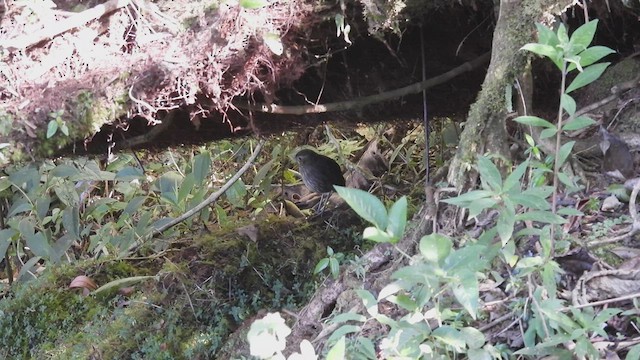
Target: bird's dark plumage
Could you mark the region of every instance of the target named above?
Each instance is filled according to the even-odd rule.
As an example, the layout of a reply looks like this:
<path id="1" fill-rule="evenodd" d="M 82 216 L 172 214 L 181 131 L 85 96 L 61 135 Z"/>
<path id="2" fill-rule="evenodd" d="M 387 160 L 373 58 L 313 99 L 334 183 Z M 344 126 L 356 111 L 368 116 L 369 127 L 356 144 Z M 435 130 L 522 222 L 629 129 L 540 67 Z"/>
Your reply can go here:
<path id="1" fill-rule="evenodd" d="M 345 180 L 340 167 L 336 161 L 326 156 L 317 153 L 309 149 L 302 149 L 295 155 L 295 159 L 299 166 L 299 168 L 304 184 L 312 191 L 318 193 L 327 193 L 333 191 L 333 185 L 345 186 Z"/>

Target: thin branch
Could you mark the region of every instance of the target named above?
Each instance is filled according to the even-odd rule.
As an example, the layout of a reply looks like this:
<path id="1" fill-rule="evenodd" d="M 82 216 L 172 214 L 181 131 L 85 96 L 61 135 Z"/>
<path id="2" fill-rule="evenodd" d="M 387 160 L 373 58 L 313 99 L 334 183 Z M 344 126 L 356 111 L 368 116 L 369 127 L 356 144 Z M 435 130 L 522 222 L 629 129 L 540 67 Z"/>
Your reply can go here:
<path id="1" fill-rule="evenodd" d="M 174 219 L 168 223 L 153 230 L 152 235 L 156 236 L 173 226 L 187 219 L 215 201 L 227 191 L 246 171 L 250 168 L 260 152 L 266 140 L 260 140 L 250 157 L 240 170 L 235 174 L 217 191 L 212 194 L 202 202 L 179 217 Z"/>

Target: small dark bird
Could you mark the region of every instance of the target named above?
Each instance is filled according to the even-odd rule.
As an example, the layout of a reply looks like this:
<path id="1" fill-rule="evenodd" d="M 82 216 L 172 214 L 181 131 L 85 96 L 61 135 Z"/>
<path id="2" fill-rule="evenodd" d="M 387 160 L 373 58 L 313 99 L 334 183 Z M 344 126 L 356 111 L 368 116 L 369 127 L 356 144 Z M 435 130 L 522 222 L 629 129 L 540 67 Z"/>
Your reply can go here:
<path id="1" fill-rule="evenodd" d="M 295 155 L 295 159 L 299 166 L 299 168 L 304 184 L 313 192 L 323 194 L 317 208 L 322 209 L 330 194 L 334 190 L 333 185 L 345 186 L 345 180 L 343 176 L 342 171 L 338 163 L 329 157 L 319 154 L 309 149 L 302 149 Z"/>
<path id="2" fill-rule="evenodd" d="M 604 155 L 603 160 L 603 170 L 609 175 L 624 180 L 634 177 L 635 173 L 634 162 L 633 157 L 627 144 L 623 141 L 609 132 L 602 126 L 601 126 L 599 131 L 602 137 L 602 140 L 599 145 Z"/>

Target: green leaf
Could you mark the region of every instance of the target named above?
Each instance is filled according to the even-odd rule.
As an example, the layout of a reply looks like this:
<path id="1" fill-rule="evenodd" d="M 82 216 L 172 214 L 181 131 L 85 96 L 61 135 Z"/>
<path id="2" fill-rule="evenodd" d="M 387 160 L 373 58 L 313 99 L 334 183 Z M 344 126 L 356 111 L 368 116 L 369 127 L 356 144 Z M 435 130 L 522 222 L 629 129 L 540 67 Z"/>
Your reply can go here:
<path id="1" fill-rule="evenodd" d="M 559 174 L 558 172 L 558 179 L 566 186 L 572 189 L 576 189 L 577 188 L 577 184 L 566 174 L 564 172 L 560 172 Z"/>
<path id="2" fill-rule="evenodd" d="M 382 202 L 375 196 L 363 190 L 343 187 L 339 186 L 334 186 L 337 192 L 360 217 L 374 225 L 379 229 L 386 229 L 388 223 L 387 212 Z"/>
<path id="3" fill-rule="evenodd" d="M 611 63 L 600 63 L 592 65 L 584 69 L 584 71 L 578 74 L 565 91 L 565 93 L 569 93 L 580 88 L 589 84 L 599 78 L 609 65 Z"/>
<path id="4" fill-rule="evenodd" d="M 46 136 L 47 139 L 51 138 L 57 132 L 58 128 L 58 124 L 55 120 L 51 120 L 48 124 Z"/>
<path id="5" fill-rule="evenodd" d="M 534 53 L 538 55 L 546 57 L 551 59 L 555 59 L 560 56 L 560 52 L 554 47 L 550 45 L 543 44 L 537 43 L 528 43 L 521 48 L 521 50 L 526 50 Z"/>
<path id="6" fill-rule="evenodd" d="M 334 278 L 337 278 L 339 274 L 339 263 L 337 259 L 332 257 L 332 258 L 329 259 L 329 266 L 330 272 Z"/>
<path id="7" fill-rule="evenodd" d="M 316 274 L 317 274 L 323 271 L 329 264 L 329 258 L 322 258 L 317 264 L 314 269 L 313 273 Z"/>
<path id="8" fill-rule="evenodd" d="M 502 187 L 502 177 L 499 170 L 493 162 L 486 157 L 482 156 L 479 156 L 477 166 L 478 164 L 478 170 L 480 174 L 481 181 L 488 186 L 490 190 L 499 191 Z"/>
<path id="9" fill-rule="evenodd" d="M 211 166 L 211 157 L 209 151 L 204 152 L 194 157 L 193 164 L 193 168 L 192 172 L 194 177 L 194 179 L 197 185 L 202 185 L 205 179 L 207 179 Z"/>
<path id="10" fill-rule="evenodd" d="M 496 226 L 498 231 L 498 234 L 501 240 L 503 245 L 507 243 L 511 239 L 513 232 L 515 224 L 516 216 L 515 212 L 515 208 L 506 204 L 505 201 L 505 206 L 503 210 L 500 214 L 498 218 Z"/>
<path id="11" fill-rule="evenodd" d="M 161 198 L 170 202 L 171 204 L 176 205 L 178 204 L 178 200 L 177 196 L 179 185 L 183 179 L 182 175 L 174 171 L 169 171 L 161 176 L 157 181 L 156 185 L 159 189 L 161 193 Z"/>
<path id="12" fill-rule="evenodd" d="M 542 130 L 540 134 L 540 138 L 541 140 L 555 136 L 557 132 L 557 130 L 554 126 L 554 128 L 549 128 Z"/>
<path id="13" fill-rule="evenodd" d="M 451 326 L 446 325 L 442 325 L 433 331 L 432 334 L 435 338 L 447 345 L 451 346 L 459 352 L 462 352 L 465 347 L 465 341 L 458 330 Z"/>
<path id="14" fill-rule="evenodd" d="M 388 221 L 387 232 L 394 239 L 400 240 L 404 232 L 407 221 L 407 201 L 406 196 L 402 196 L 400 199 L 395 202 L 389 210 L 388 217 Z"/>
<path id="15" fill-rule="evenodd" d="M 517 204 L 536 210 L 547 210 L 550 208 L 550 204 L 546 199 L 539 196 L 521 193 L 517 194 L 510 195 L 510 199 Z"/>
<path id="16" fill-rule="evenodd" d="M 462 270 L 457 275 L 459 282 L 453 288 L 453 293 L 457 300 L 467 311 L 474 320 L 476 318 L 479 300 L 479 287 L 477 279 L 474 272 Z"/>
<path id="17" fill-rule="evenodd" d="M 566 110 L 569 115 L 574 115 L 576 110 L 576 103 L 575 101 L 570 95 L 566 94 L 561 94 L 560 105 L 561 103 L 562 108 Z"/>
<path id="18" fill-rule="evenodd" d="M 461 333 L 466 340 L 467 346 L 471 349 L 479 349 L 485 344 L 486 340 L 485 336 L 482 332 L 477 329 L 473 327 L 465 327 L 461 329 Z"/>
<path id="19" fill-rule="evenodd" d="M 69 136 L 69 130 L 67 124 L 64 122 L 63 122 L 60 127 L 61 132 L 66 136 Z"/>
<path id="20" fill-rule="evenodd" d="M 239 3 L 240 7 L 247 9 L 255 9 L 264 7 L 270 4 L 268 0 L 240 0 Z"/>
<path id="21" fill-rule="evenodd" d="M 236 208 L 244 208 L 246 204 L 245 197 L 247 194 L 246 186 L 240 177 L 225 193 L 225 197 L 226 195 L 228 201 Z"/>
<path id="22" fill-rule="evenodd" d="M 371 292 L 361 289 L 354 290 L 358 296 L 362 299 L 363 303 L 368 314 L 373 317 L 377 316 L 379 312 L 378 309 L 378 302 Z"/>
<path id="23" fill-rule="evenodd" d="M 449 204 L 456 205 L 462 207 L 466 207 L 470 203 L 476 201 L 480 199 L 492 197 L 495 193 L 491 191 L 485 190 L 474 190 L 466 193 L 453 198 L 441 200 L 444 202 Z"/>
<path id="24" fill-rule="evenodd" d="M 559 162 L 558 166 L 562 166 L 565 162 L 570 154 L 575 143 L 575 141 L 569 141 L 561 146 L 559 153 L 559 156 L 558 160 Z"/>
<path id="25" fill-rule="evenodd" d="M 147 197 L 145 196 L 137 196 L 133 198 L 127 203 L 127 205 L 123 211 L 124 214 L 132 215 L 141 208 Z"/>
<path id="26" fill-rule="evenodd" d="M 592 20 L 582 25 L 572 33 L 571 37 L 569 41 L 573 46 L 573 48 L 579 50 L 576 52 L 581 52 L 589 46 L 593 39 L 598 23 L 598 19 Z"/>
<path id="27" fill-rule="evenodd" d="M 363 323 L 367 322 L 367 318 L 363 315 L 356 313 L 350 312 L 346 312 L 348 313 L 341 313 L 332 318 L 329 322 L 332 324 L 337 324 L 346 323 L 350 321 L 355 321 Z"/>
<path id="28" fill-rule="evenodd" d="M 6 252 L 12 241 L 13 237 L 14 236 L 18 234 L 18 232 L 13 229 L 1 229 L 0 232 L 0 259 L 4 259 L 5 257 Z"/>
<path id="29" fill-rule="evenodd" d="M 253 183 L 254 187 L 259 187 L 262 182 L 273 167 L 277 159 L 278 158 L 273 158 L 260 168 L 256 174 L 254 178 Z"/>
<path id="30" fill-rule="evenodd" d="M 590 118 L 586 116 L 579 116 L 577 117 L 568 121 L 564 123 L 562 127 L 563 131 L 572 131 L 582 129 L 596 124 L 596 122 Z"/>
<path id="31" fill-rule="evenodd" d="M 75 206 L 65 208 L 62 212 L 62 223 L 65 229 L 72 240 L 80 240 L 80 221 L 79 208 Z"/>
<path id="32" fill-rule="evenodd" d="M 153 279 L 158 280 L 157 276 L 135 276 L 114 280 L 109 282 L 95 290 L 92 294 L 99 294 L 114 288 L 118 289 L 124 287 L 141 282 L 147 280 Z"/>
<path id="33" fill-rule="evenodd" d="M 453 243 L 451 239 L 441 234 L 431 234 L 422 237 L 419 244 L 419 250 L 426 260 L 433 263 L 440 264 L 448 257 L 453 247 Z"/>
<path id="34" fill-rule="evenodd" d="M 525 125 L 541 127 L 550 128 L 555 128 L 555 125 L 544 119 L 536 116 L 519 116 L 513 120 L 517 122 Z"/>
<path id="35" fill-rule="evenodd" d="M 516 215 L 516 221 L 535 221 L 544 223 L 555 224 L 562 224 L 566 222 L 566 220 L 560 216 L 556 215 L 549 211 L 531 211 L 523 213 Z"/>
<path id="36" fill-rule="evenodd" d="M 484 199 L 479 199 L 468 204 L 467 208 L 469 209 L 469 213 L 468 218 L 472 218 L 478 215 L 485 210 L 493 207 L 500 201 L 496 198 L 482 198 Z"/>
<path id="37" fill-rule="evenodd" d="M 337 342 L 329 351 L 327 354 L 327 360 L 341 360 L 346 359 L 345 354 L 346 356 L 346 340 L 345 336 L 342 336 Z"/>
<path id="38" fill-rule="evenodd" d="M 610 54 L 615 53 L 615 51 L 607 47 L 603 46 L 593 46 L 580 53 L 578 57 L 580 59 L 579 63 L 583 68 L 595 63 L 604 57 Z M 570 64 L 567 70 L 571 71 L 575 70 L 577 66 L 574 64 Z"/>
<path id="39" fill-rule="evenodd" d="M 566 207 L 556 210 L 558 215 L 573 216 L 582 216 L 585 214 L 584 213 L 574 208 Z"/>
<path id="40" fill-rule="evenodd" d="M 560 45 L 564 45 L 569 43 L 569 39 L 566 27 L 563 23 L 560 23 L 557 30 L 557 35 L 559 42 Z"/>
<path id="41" fill-rule="evenodd" d="M 503 187 L 504 192 L 508 192 L 517 187 L 517 190 L 519 190 L 521 183 L 521 179 L 525 172 L 529 164 L 528 159 L 519 164 L 505 180 Z"/>
<path id="42" fill-rule="evenodd" d="M 370 240 L 379 243 L 397 243 L 397 240 L 385 231 L 380 229 L 376 227 L 367 227 L 363 232 L 363 239 Z"/>
<path id="43" fill-rule="evenodd" d="M 536 23 L 536 27 L 538 32 L 538 43 L 549 45 L 555 48 L 555 46 L 559 44 L 558 36 L 549 28 L 540 23 Z"/>

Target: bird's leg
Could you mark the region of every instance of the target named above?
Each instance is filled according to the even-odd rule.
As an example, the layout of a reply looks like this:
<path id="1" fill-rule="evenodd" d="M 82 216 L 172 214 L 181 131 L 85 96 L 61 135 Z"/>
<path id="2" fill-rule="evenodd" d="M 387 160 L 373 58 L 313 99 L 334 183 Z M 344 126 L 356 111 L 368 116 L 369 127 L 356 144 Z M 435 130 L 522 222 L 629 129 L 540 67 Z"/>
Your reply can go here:
<path id="1" fill-rule="evenodd" d="M 318 215 L 323 213 L 326 207 L 326 205 L 331 195 L 331 191 L 327 193 L 322 193 L 319 202 L 313 207 L 314 213 Z"/>

